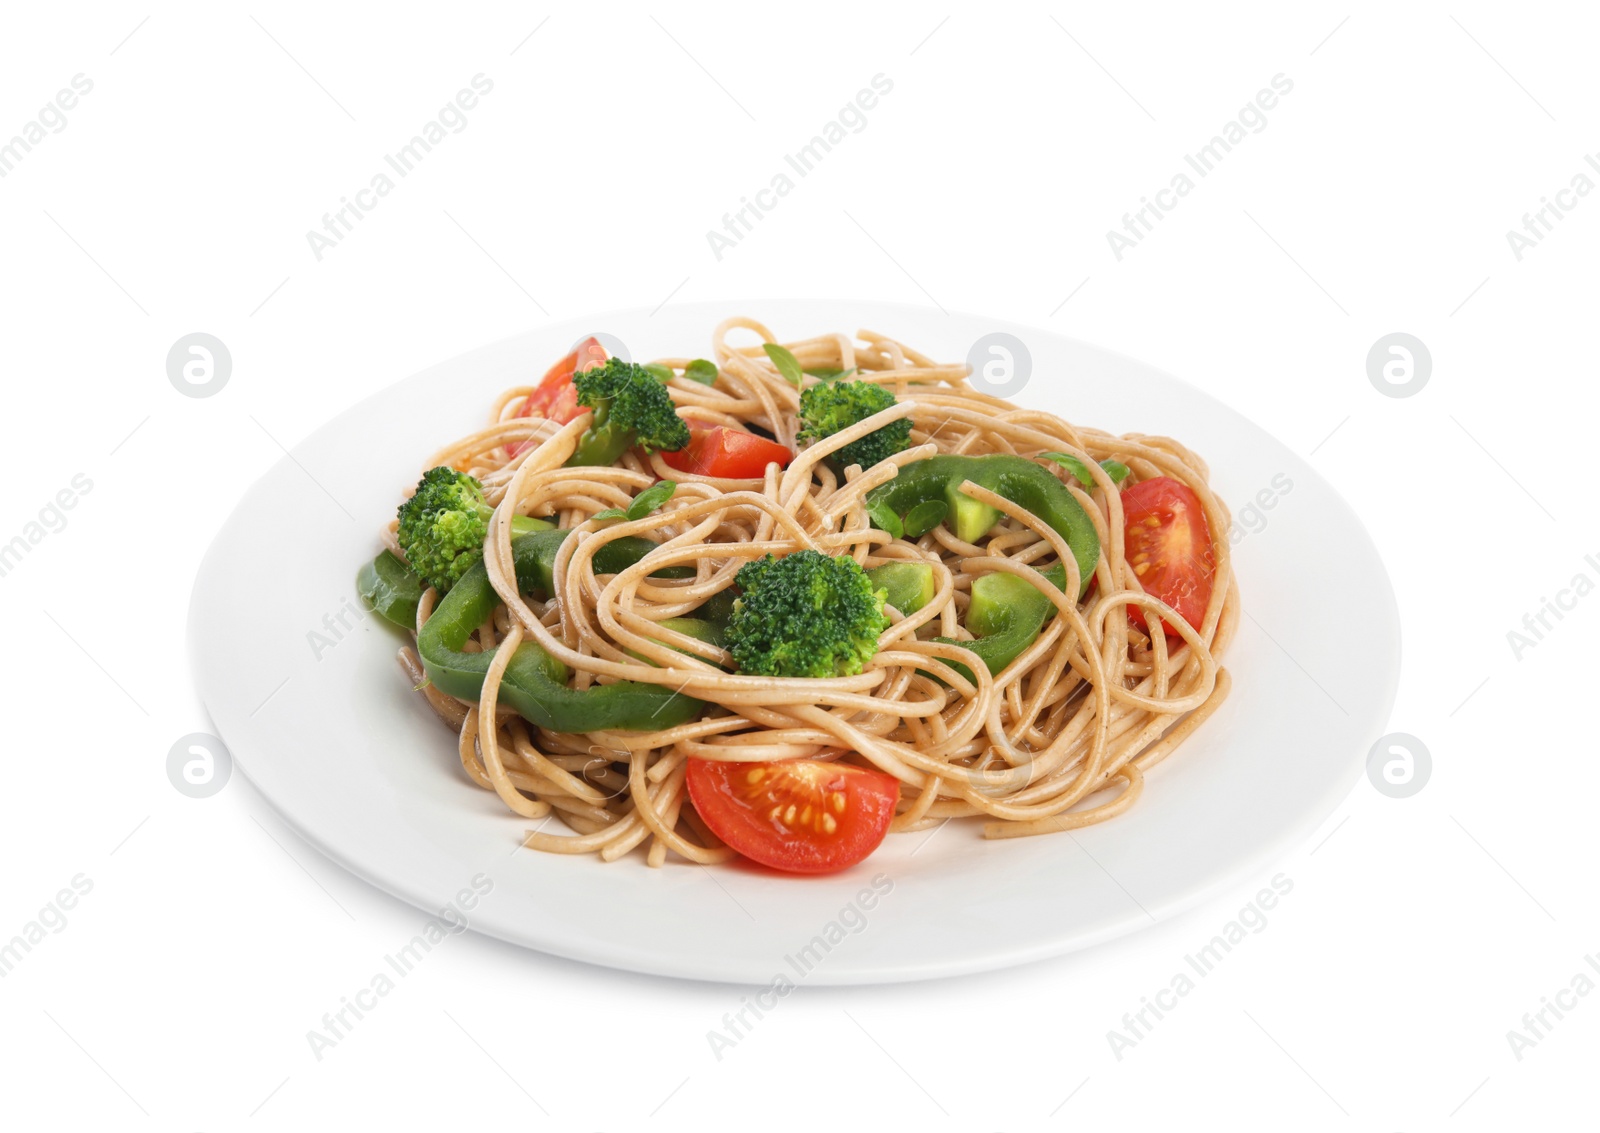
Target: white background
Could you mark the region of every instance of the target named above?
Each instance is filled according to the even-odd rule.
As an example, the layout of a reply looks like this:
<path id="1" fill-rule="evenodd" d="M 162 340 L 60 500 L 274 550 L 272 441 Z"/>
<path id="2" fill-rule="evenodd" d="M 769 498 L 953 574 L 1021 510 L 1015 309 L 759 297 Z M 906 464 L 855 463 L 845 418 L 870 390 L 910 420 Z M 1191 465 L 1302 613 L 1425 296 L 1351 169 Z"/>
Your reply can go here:
<path id="1" fill-rule="evenodd" d="M 1584 1109 L 1600 1027 L 1600 995 L 1589 996 L 1518 1060 L 1506 1037 L 1600 952 L 1590 695 L 1598 601 L 1583 601 L 1518 660 L 1506 636 L 1600 554 L 1592 480 L 1594 258 L 1600 199 L 1586 198 L 1519 262 L 1505 238 L 1600 150 L 1593 25 L 1580 5 L 1454 5 L 1007 6 L 479 6 L 12 6 L 0 31 L 0 142 L 81 72 L 94 88 L 0 183 L 5 393 L 1 543 L 82 472 L 94 488 L 0 585 L 7 626 L 8 774 L 0 800 L 0 938 L 10 938 L 79 873 L 94 889 L 0 984 L 0 1091 L 9 1124 L 198 1129 L 513 1123 L 574 1129 L 911 1124 L 986 1130 L 1210 1120 L 1242 1128 L 1479 1129 L 1570 1122 Z M 1391 728 L 1418 736 L 1433 753 L 1433 776 L 1415 797 L 1393 801 L 1362 782 L 1315 839 L 1279 864 L 1295 886 L 1268 923 L 1120 1061 L 1105 1038 L 1269 879 L 1108 947 L 1002 974 L 882 989 L 803 989 L 719 1062 L 705 1041 L 740 990 L 644 978 L 548 959 L 470 934 L 454 939 L 319 1062 L 304 1036 L 420 928 L 423 915 L 368 888 L 303 844 L 237 776 L 213 799 L 184 798 L 164 774 L 172 741 L 211 728 L 190 686 L 183 630 L 188 590 L 205 545 L 245 486 L 333 413 L 427 364 L 549 319 L 703 298 L 758 315 L 762 296 L 894 298 L 1032 323 L 1136 355 L 1201 385 L 1307 455 L 1361 512 L 1387 559 L 1405 619 L 1405 669 Z M 479 72 L 495 84 L 467 121 L 319 263 L 305 237 Z M 1137 248 L 1116 260 L 1105 235 L 1281 72 L 1294 90 Z M 880 72 L 894 88 L 840 147 L 720 260 L 705 236 Z M 193 330 L 221 337 L 235 364 L 220 396 L 186 399 L 166 381 L 167 348 Z M 1434 373 L 1418 396 L 1387 398 L 1366 379 L 1368 347 L 1397 329 L 1428 343 Z"/>

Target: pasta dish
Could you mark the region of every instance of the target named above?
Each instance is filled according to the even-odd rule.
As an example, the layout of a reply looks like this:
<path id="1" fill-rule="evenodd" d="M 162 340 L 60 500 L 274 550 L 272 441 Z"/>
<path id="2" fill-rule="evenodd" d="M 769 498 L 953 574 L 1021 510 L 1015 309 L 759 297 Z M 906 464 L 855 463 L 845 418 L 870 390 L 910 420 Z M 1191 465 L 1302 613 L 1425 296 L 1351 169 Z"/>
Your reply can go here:
<path id="1" fill-rule="evenodd" d="M 524 845 L 540 851 L 718 864 L 740 856 L 779 870 L 820 873 L 854 865 L 895 832 L 919 831 L 964 818 L 989 839 L 1048 834 L 1113 819 L 1139 800 L 1146 773 L 1202 725 L 1229 693 L 1221 658 L 1239 620 L 1239 593 L 1229 565 L 1228 512 L 1209 487 L 1206 462 L 1173 439 L 1110 434 L 979 392 L 963 364 L 941 364 L 908 345 L 866 330 L 781 343 L 759 321 L 734 317 L 713 328 L 707 355 L 629 362 L 588 337 L 536 382 L 501 393 L 482 427 L 434 452 L 382 534 L 385 547 L 359 574 L 363 599 L 410 635 L 398 655 L 410 682 L 456 736 L 462 772 L 527 822 Z M 1068 405 L 1074 375 L 1048 376 Z"/>

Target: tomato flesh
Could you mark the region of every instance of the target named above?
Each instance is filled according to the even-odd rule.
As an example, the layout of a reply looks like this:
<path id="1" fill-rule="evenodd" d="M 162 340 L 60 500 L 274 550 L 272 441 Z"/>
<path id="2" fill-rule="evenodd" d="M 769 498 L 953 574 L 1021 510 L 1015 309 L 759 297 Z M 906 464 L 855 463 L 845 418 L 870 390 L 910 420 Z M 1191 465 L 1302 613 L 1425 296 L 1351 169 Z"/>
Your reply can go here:
<path id="1" fill-rule="evenodd" d="M 663 458 L 669 466 L 678 471 L 702 476 L 730 479 L 759 479 L 764 476 L 767 465 L 775 463 L 781 468 L 786 467 L 794 457 L 792 451 L 782 444 L 757 435 L 723 426 L 708 427 L 691 424 L 691 442 L 682 451 L 662 453 Z"/>
<path id="2" fill-rule="evenodd" d="M 1182 482 L 1168 477 L 1158 477 L 1135 484 L 1120 493 L 1125 520 L 1124 550 L 1126 558 L 1145 591 L 1168 605 L 1198 631 L 1213 593 L 1214 555 L 1211 535 L 1201 504 L 1192 490 Z M 1130 622 L 1141 628 L 1149 629 L 1144 607 L 1129 607 Z M 1170 636 L 1176 636 L 1170 628 L 1162 626 Z"/>
<path id="3" fill-rule="evenodd" d="M 522 418 L 536 414 L 565 423 L 577 415 L 576 391 L 572 380 L 578 356 L 575 350 L 556 363 L 527 397 L 517 415 Z"/>
<path id="4" fill-rule="evenodd" d="M 575 372 L 584 372 L 604 365 L 609 358 L 603 345 L 593 336 L 589 336 L 582 341 L 575 350 L 576 358 Z"/>
<path id="5" fill-rule="evenodd" d="M 884 773 L 847 764 L 804 759 L 769 762 L 726 762 L 693 758 L 688 761 L 687 782 L 690 800 L 708 827 L 732 849 L 761 864 L 789 872 L 822 873 L 843 869 L 864 859 L 885 839 L 899 796 L 899 781 Z"/>
<path id="6" fill-rule="evenodd" d="M 525 399 L 516 416 L 523 417 L 537 415 L 561 424 L 567 424 L 585 410 L 579 403 L 573 379 L 573 374 L 604 364 L 606 359 L 605 349 L 592 335 L 549 369 L 540 382 Z M 523 442 L 511 447 L 513 458 L 530 446 L 532 442 Z"/>

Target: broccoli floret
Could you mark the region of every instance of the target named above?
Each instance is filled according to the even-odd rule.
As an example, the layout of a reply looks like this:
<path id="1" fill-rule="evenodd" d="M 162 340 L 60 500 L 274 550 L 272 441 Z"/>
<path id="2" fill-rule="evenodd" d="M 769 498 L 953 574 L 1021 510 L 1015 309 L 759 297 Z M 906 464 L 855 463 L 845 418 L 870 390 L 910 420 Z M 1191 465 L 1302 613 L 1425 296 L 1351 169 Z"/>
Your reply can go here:
<path id="1" fill-rule="evenodd" d="M 484 498 L 481 484 L 469 475 L 449 467 L 435 467 L 424 474 L 413 496 L 398 508 L 398 541 L 408 563 L 427 583 L 444 593 L 482 556 L 491 509 Z"/>
<path id="2" fill-rule="evenodd" d="M 801 441 L 821 441 L 897 403 L 893 393 L 881 385 L 865 381 L 833 382 L 815 384 L 802 393 L 800 401 Z M 858 464 L 865 470 L 909 447 L 912 424 L 908 417 L 891 422 L 832 453 L 832 461 L 841 469 Z"/>
<path id="3" fill-rule="evenodd" d="M 876 588 L 855 560 L 847 556 L 836 557 L 805 549 L 781 558 L 769 556 L 745 564 L 735 577 L 743 593 L 735 603 L 726 633 L 727 645 L 741 673 L 781 677 L 827 678 L 858 674 L 877 651 L 879 636 L 890 624 L 885 608 L 886 591 Z"/>
<path id="4" fill-rule="evenodd" d="M 397 538 L 409 567 L 429 585 L 444 593 L 481 559 L 493 510 L 486 502 L 481 484 L 472 476 L 449 467 L 437 467 L 425 473 L 412 497 L 399 507 Z M 516 515 L 511 521 L 514 536 L 552 528 L 548 521 Z"/>
<path id="5" fill-rule="evenodd" d="M 612 466 L 622 454 L 636 445 L 653 450 L 677 451 L 689 445 L 690 431 L 678 414 L 666 387 L 644 367 L 612 357 L 604 365 L 573 376 L 579 403 L 593 409 L 593 420 L 567 464 L 577 466 Z"/>

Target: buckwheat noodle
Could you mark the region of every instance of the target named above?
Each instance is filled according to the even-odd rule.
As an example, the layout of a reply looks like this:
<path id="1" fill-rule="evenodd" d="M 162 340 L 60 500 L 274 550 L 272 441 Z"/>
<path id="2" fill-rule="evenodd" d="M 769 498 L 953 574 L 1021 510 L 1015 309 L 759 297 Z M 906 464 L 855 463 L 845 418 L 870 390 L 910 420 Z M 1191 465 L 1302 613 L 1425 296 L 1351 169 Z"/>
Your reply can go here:
<path id="1" fill-rule="evenodd" d="M 799 453 L 785 471 L 770 467 L 761 486 L 684 474 L 634 449 L 615 467 L 564 467 L 590 420 L 587 413 L 567 424 L 516 415 L 532 387 L 510 388 L 495 403 L 487 426 L 445 447 L 422 466 L 451 465 L 478 477 L 495 512 L 486 549 L 486 569 L 502 604 L 465 648 L 497 651 L 477 702 L 458 701 L 429 685 L 414 647 L 401 649 L 402 666 L 445 723 L 457 731 L 463 771 L 516 814 L 538 822 L 523 841 L 528 848 L 617 859 L 644 845 L 652 867 L 673 854 L 706 865 L 733 856 L 696 816 L 684 786 L 688 758 L 745 761 L 793 758 L 842 759 L 881 769 L 903 784 L 893 831 L 913 831 L 979 815 L 985 837 L 1004 838 L 1074 829 L 1114 818 L 1138 801 L 1148 769 L 1166 757 L 1217 709 L 1231 683 L 1219 660 L 1236 627 L 1240 605 L 1229 557 L 1228 512 L 1208 486 L 1205 462 L 1171 438 L 1092 430 L 972 389 L 965 364 L 943 364 L 878 333 L 828 335 L 785 344 L 804 367 L 850 370 L 893 391 L 899 404 L 801 451 L 796 444 L 799 391 L 781 376 L 760 346 L 777 340 L 760 322 L 736 316 L 714 328 L 711 355 L 720 370 L 714 387 L 675 378 L 668 387 L 684 418 L 709 424 L 758 427 Z M 910 617 L 897 614 L 865 672 L 838 679 L 782 679 L 729 674 L 724 650 L 653 625 L 688 613 L 731 585 L 738 568 L 751 559 L 805 549 L 850 555 L 866 568 L 898 560 L 925 560 L 935 572 L 936 597 Z M 913 542 L 872 528 L 863 497 L 904 465 L 935 454 L 1068 452 L 1080 456 L 1095 478 L 1092 492 L 1063 471 L 1063 481 L 1095 524 L 1102 544 L 1093 589 L 1080 604 L 1074 558 L 1055 530 L 1015 504 L 970 483 L 964 490 L 1006 516 L 981 545 L 966 544 L 942 524 Z M 1216 582 L 1202 621 L 1193 627 L 1143 590 L 1124 552 L 1120 493 L 1097 463 L 1109 457 L 1130 467 L 1130 483 L 1161 475 L 1181 480 L 1199 497 L 1213 538 Z M 662 685 L 708 702 L 699 720 L 659 731 L 558 734 L 536 728 L 497 701 L 504 666 L 520 642 L 534 641 L 573 670 L 579 688 L 621 679 Z M 970 682 L 949 665 L 973 654 L 927 637 L 964 637 L 961 620 L 974 577 L 999 570 L 1033 582 L 1058 610 L 1035 642 L 998 679 L 974 663 Z M 577 532 L 561 545 L 548 602 L 519 594 L 511 550 L 511 517 L 541 515 Z M 874 468 L 836 475 L 823 457 L 901 416 L 912 419 L 912 447 Z M 666 507 L 643 520 L 595 524 L 594 513 L 621 506 L 660 477 L 680 485 Z M 662 545 L 618 575 L 596 576 L 593 557 L 606 542 L 646 534 Z M 1177 646 L 1129 625 L 1129 605 L 1155 612 L 1182 640 Z M 1067 565 L 1065 593 L 1036 573 L 1053 561 Z M 687 564 L 694 578 L 650 579 L 661 567 Z M 417 610 L 419 630 L 436 604 L 430 589 Z M 659 360 L 680 371 L 689 358 Z M 392 520 L 386 540 L 398 555 Z"/>

